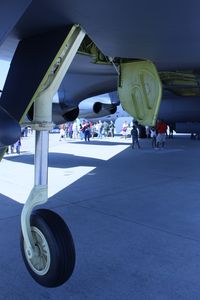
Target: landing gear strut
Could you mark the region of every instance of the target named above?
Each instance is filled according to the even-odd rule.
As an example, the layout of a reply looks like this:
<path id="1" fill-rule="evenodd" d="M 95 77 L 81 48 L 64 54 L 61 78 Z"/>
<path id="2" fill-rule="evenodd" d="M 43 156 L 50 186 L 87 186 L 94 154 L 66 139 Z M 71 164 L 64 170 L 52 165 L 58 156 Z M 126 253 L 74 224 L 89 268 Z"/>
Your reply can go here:
<path id="1" fill-rule="evenodd" d="M 33 210 L 37 205 L 44 204 L 48 199 L 48 155 L 49 131 L 52 127 L 52 100 L 68 68 L 76 53 L 85 34 L 83 30 L 78 26 L 74 26 L 67 37 L 65 42 L 49 71 L 46 77 L 46 80 L 42 88 L 38 93 L 34 105 L 34 114 L 33 127 L 36 131 L 35 154 L 35 184 L 23 208 L 21 218 L 21 251 L 27 269 L 33 278 L 40 284 L 47 287 L 56 287 L 68 280 L 72 273 L 75 265 L 75 250 L 73 240 L 69 229 L 60 216 L 50 210 L 44 209 Z"/>

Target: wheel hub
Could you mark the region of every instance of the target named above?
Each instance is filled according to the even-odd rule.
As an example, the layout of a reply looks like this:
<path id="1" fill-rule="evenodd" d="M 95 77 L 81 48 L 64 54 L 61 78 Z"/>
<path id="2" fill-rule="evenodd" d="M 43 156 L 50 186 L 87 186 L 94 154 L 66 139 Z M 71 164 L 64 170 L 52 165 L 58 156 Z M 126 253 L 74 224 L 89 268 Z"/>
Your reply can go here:
<path id="1" fill-rule="evenodd" d="M 47 242 L 43 234 L 38 228 L 33 226 L 31 229 L 32 233 L 33 241 L 35 245 L 32 257 L 29 257 L 25 248 L 26 257 L 29 264 L 32 270 L 37 274 L 41 276 L 45 275 L 48 271 L 50 266 L 50 262 L 51 260 L 49 247 Z"/>

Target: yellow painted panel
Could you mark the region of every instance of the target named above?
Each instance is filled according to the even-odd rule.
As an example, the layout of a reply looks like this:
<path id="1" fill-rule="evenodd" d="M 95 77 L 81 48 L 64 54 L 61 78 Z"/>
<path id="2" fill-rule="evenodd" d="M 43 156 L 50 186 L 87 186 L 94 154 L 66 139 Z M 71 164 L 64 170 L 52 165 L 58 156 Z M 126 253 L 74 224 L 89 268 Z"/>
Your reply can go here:
<path id="1" fill-rule="evenodd" d="M 120 75 L 118 87 L 118 92 L 120 100 L 122 107 L 142 125 L 149 125 L 151 126 L 155 125 L 156 120 L 160 104 L 162 92 L 162 85 L 157 71 L 154 64 L 149 61 L 136 61 L 134 62 L 122 63 L 120 66 Z"/>

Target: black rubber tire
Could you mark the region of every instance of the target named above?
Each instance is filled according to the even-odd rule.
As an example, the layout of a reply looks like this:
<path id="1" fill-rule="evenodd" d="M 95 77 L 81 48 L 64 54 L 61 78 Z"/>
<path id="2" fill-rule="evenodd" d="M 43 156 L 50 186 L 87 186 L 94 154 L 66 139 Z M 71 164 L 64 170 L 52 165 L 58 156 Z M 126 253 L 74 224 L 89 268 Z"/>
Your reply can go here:
<path id="1" fill-rule="evenodd" d="M 44 236 L 48 245 L 50 254 L 50 264 L 47 272 L 43 275 L 38 275 L 31 267 L 27 259 L 25 252 L 24 245 L 24 241 L 22 232 L 20 242 L 21 250 L 24 262 L 30 274 L 40 285 L 48 287 L 56 287 L 66 282 L 70 277 L 74 269 L 75 265 L 75 249 L 72 237 L 69 229 L 61 217 L 54 212 L 50 210 L 44 209 L 39 209 L 32 212 L 30 220 L 30 224 L 39 230 Z"/>

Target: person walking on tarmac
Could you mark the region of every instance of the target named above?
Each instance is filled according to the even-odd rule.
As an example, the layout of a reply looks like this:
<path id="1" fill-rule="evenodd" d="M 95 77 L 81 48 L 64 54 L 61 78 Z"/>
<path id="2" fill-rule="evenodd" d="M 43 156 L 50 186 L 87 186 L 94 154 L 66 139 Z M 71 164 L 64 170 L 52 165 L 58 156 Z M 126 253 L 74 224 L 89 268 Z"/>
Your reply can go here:
<path id="1" fill-rule="evenodd" d="M 90 141 L 90 132 L 91 134 L 90 128 L 90 124 L 91 123 L 87 122 L 83 125 L 83 129 L 85 141 Z"/>
<path id="2" fill-rule="evenodd" d="M 156 140 L 156 144 L 157 148 L 164 148 L 166 139 L 167 125 L 167 124 L 160 120 L 157 120 L 156 129 L 157 135 Z"/>
<path id="3" fill-rule="evenodd" d="M 155 127 L 151 127 L 150 130 L 150 135 L 152 143 L 152 148 L 155 148 L 156 146 L 156 131 Z"/>
<path id="4" fill-rule="evenodd" d="M 133 149 L 135 148 L 135 144 L 137 144 L 138 148 L 141 148 L 139 142 L 138 137 L 139 139 L 138 130 L 135 124 L 134 124 L 131 130 L 132 144 L 132 149 Z"/>

